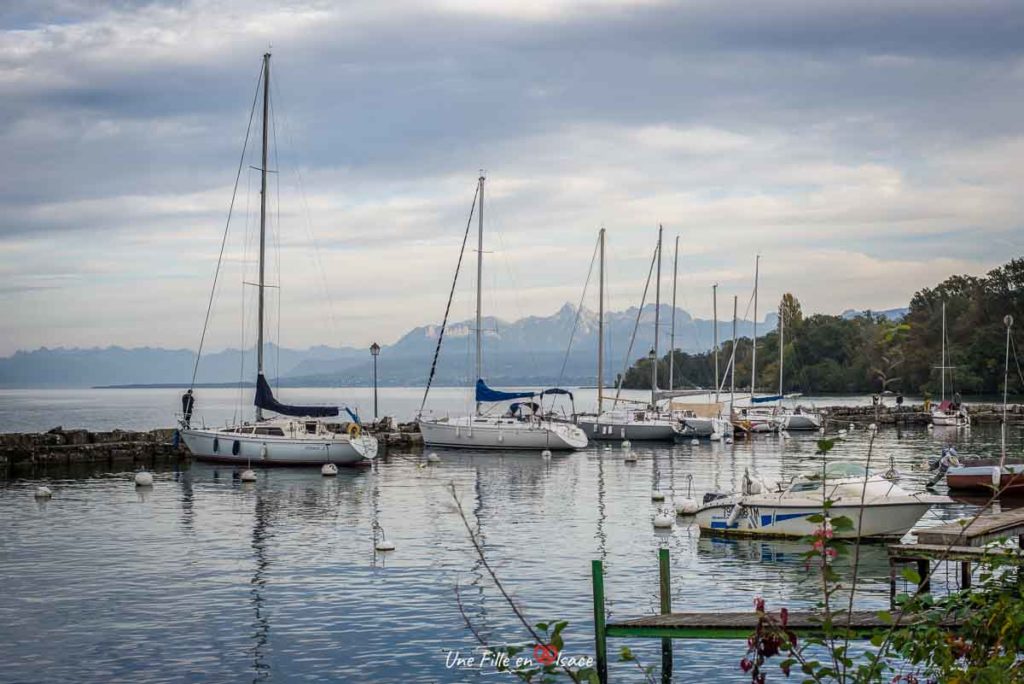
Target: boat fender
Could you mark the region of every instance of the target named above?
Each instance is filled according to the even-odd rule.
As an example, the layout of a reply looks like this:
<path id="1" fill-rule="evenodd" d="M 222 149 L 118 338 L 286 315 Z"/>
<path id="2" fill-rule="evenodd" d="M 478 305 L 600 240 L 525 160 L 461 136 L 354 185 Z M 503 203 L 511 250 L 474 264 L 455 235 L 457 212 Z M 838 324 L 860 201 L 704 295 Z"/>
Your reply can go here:
<path id="1" fill-rule="evenodd" d="M 734 526 L 742 513 L 743 507 L 742 503 L 737 502 L 730 511 L 726 521 L 726 527 L 730 528 Z"/>
<path id="2" fill-rule="evenodd" d="M 991 473 L 993 487 L 994 486 L 998 488 L 1000 484 L 1001 478 L 1001 471 L 998 466 L 994 466 L 991 470 L 992 470 L 992 475 Z"/>
<path id="3" fill-rule="evenodd" d="M 266 443 L 262 443 L 260 450 L 260 458 L 264 460 L 268 459 L 268 448 Z"/>
<path id="4" fill-rule="evenodd" d="M 351 439 L 358 439 L 361 435 L 361 428 L 359 424 L 354 422 L 350 423 L 346 431 L 348 435 Z"/>

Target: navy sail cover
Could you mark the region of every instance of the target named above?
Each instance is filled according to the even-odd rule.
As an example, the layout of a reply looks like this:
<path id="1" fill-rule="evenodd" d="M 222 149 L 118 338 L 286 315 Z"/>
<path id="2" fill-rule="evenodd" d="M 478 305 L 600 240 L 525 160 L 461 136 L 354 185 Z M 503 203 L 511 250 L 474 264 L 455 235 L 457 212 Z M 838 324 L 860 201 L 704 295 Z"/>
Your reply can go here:
<path id="1" fill-rule="evenodd" d="M 763 403 L 767 403 L 777 401 L 785 397 L 782 395 L 772 395 L 774 396 L 756 397 L 752 398 L 751 402 L 756 404 Z"/>
<path id="2" fill-rule="evenodd" d="M 257 378 L 257 384 L 254 405 L 262 409 L 289 416 L 298 417 L 328 417 L 340 415 L 338 407 L 320 406 L 299 406 L 282 404 L 275 398 L 269 384 L 263 375 L 259 374 Z"/>
<path id="3" fill-rule="evenodd" d="M 478 379 L 476 383 L 475 392 L 475 400 L 478 402 L 499 402 L 524 398 L 530 398 L 536 395 L 534 392 L 505 392 L 489 388 L 486 384 L 483 379 Z"/>

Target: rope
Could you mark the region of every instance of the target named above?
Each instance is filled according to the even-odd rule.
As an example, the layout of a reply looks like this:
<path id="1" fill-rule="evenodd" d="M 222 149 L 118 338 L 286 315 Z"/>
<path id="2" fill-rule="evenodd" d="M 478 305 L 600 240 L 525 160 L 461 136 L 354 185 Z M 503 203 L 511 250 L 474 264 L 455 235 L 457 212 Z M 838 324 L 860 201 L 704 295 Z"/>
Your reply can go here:
<path id="1" fill-rule="evenodd" d="M 260 88 L 259 84 L 263 74 L 263 68 L 261 67 L 260 73 L 251 109 L 242 151 L 233 190 L 227 218 L 220 248 L 214 280 L 212 285 L 202 333 L 197 353 L 192 377 L 189 388 L 190 390 L 194 388 L 206 335 L 225 249 L 227 237 L 241 173 L 243 168 L 246 150 L 251 131 L 251 126 L 254 116 Z"/>
<path id="2" fill-rule="evenodd" d="M 600 242 L 600 238 L 598 238 L 598 242 L 596 243 L 588 271 L 584 287 L 581 295 L 579 304 L 576 310 L 576 314 L 571 332 L 569 341 L 557 381 L 555 386 L 560 388 L 571 350 L 575 334 L 577 330 L 583 307 L 583 303 L 585 299 L 596 260 Z"/>
<path id="3" fill-rule="evenodd" d="M 629 362 L 642 314 L 658 254 L 658 249 L 655 248 L 637 315 L 634 328 L 626 354 L 624 362 L 623 371 L 618 380 L 615 397 L 613 401 L 613 409 L 619 401 L 624 380 L 629 367 Z"/>
<path id="4" fill-rule="evenodd" d="M 417 415 L 421 417 L 436 371 L 437 364 L 453 300 L 469 234 L 479 194 L 480 185 L 478 183 L 471 206 L 452 284 L 436 346 L 427 383 L 421 405 Z"/>

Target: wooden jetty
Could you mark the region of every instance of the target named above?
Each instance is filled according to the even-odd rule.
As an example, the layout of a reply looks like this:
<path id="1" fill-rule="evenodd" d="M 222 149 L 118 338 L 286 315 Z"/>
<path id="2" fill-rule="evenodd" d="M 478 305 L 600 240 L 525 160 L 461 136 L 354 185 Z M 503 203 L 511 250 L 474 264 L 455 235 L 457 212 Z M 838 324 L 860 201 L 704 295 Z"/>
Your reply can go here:
<path id="1" fill-rule="evenodd" d="M 745 639 L 752 635 L 759 623 L 757 611 L 700 613 L 690 612 L 673 612 L 671 604 L 671 582 L 668 549 L 662 547 L 659 551 L 659 578 L 660 614 L 606 621 L 603 564 L 601 560 L 592 560 L 592 578 L 596 660 L 599 680 L 603 684 L 608 683 L 607 639 L 613 637 L 662 638 L 662 682 L 671 680 L 673 663 L 671 639 Z M 835 629 L 845 629 L 848 620 L 852 637 L 867 638 L 881 630 L 891 629 L 892 624 L 879 616 L 879 611 L 855 611 L 836 616 Z M 793 611 L 788 614 L 787 629 L 804 634 L 822 634 L 823 614 L 819 611 Z M 952 619 L 945 626 L 952 629 L 957 625 Z M 911 624 L 905 618 L 902 624 Z"/>
<path id="2" fill-rule="evenodd" d="M 890 570 L 890 602 L 895 603 L 897 576 L 897 567 L 901 564 L 916 563 L 920 581 L 918 592 L 929 592 L 933 561 L 960 562 L 960 587 L 965 590 L 971 586 L 972 564 L 982 559 L 999 557 L 1006 561 L 1019 565 L 1024 564 L 1024 508 L 1011 511 L 982 515 L 977 518 L 951 522 L 940 526 L 914 531 L 918 544 L 893 544 L 888 547 Z M 1018 548 L 986 548 L 985 545 L 997 540 L 1017 537 Z"/>

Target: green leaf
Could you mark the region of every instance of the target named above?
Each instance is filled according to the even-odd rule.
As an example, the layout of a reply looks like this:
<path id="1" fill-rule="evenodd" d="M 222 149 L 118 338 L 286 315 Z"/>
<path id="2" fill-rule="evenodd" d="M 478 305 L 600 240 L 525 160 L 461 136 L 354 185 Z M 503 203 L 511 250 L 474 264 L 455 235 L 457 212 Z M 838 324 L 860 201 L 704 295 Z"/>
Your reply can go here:
<path id="1" fill-rule="evenodd" d="M 814 514 L 807 516 L 806 520 L 813 523 L 819 524 L 824 522 L 825 518 L 823 514 Z"/>
<path id="2" fill-rule="evenodd" d="M 535 624 L 535 628 L 540 631 L 546 632 L 548 629 L 548 623 L 544 622 L 539 622 Z"/>
<path id="3" fill-rule="evenodd" d="M 880 611 L 875 615 L 884 623 L 890 625 L 894 623 L 893 617 L 890 611 Z"/>
<path id="4" fill-rule="evenodd" d="M 635 660 L 635 657 L 629 647 L 624 646 L 620 648 L 619 658 L 621 662 L 631 662 Z"/>
<path id="5" fill-rule="evenodd" d="M 901 576 L 909 582 L 916 584 L 920 584 L 921 578 L 918 572 L 912 568 L 904 568 L 901 572 Z"/>
<path id="6" fill-rule="evenodd" d="M 854 529 L 854 523 L 848 516 L 839 516 L 832 519 L 831 521 L 833 530 L 837 532 L 852 530 Z"/>

